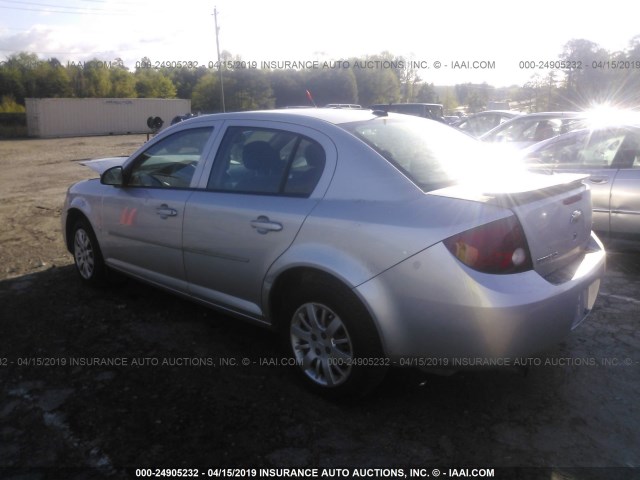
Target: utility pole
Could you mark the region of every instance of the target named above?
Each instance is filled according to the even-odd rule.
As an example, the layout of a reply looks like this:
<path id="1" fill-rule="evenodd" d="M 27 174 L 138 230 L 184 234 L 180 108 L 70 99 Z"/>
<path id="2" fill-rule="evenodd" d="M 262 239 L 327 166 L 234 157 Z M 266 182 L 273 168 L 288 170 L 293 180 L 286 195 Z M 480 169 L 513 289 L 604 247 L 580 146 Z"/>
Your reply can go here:
<path id="1" fill-rule="evenodd" d="M 219 76 L 221 89 L 221 95 L 222 111 L 226 112 L 225 104 L 224 89 L 222 66 L 220 60 L 220 55 L 219 40 L 218 36 L 219 30 L 217 20 L 217 9 L 214 5 L 214 21 L 215 25 L 216 41 L 217 55 Z"/>

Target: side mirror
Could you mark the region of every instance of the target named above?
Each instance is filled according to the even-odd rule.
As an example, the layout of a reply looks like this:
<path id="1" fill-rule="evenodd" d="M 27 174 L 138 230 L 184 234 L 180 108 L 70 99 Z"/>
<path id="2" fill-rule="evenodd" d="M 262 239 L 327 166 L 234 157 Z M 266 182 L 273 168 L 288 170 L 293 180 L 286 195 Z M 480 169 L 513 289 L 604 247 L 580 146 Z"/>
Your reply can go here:
<path id="1" fill-rule="evenodd" d="M 119 187 L 123 186 L 123 171 L 122 166 L 115 166 L 110 168 L 103 172 L 100 178 L 101 184 L 105 185 L 109 185 Z"/>

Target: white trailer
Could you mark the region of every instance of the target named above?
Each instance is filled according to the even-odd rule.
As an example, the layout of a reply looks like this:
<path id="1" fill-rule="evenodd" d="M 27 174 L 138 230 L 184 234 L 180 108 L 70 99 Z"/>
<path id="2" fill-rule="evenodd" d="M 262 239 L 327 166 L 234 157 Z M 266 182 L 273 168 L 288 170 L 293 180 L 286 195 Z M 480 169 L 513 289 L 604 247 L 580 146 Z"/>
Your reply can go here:
<path id="1" fill-rule="evenodd" d="M 139 133 L 148 133 L 147 118 L 152 117 L 160 117 L 164 122 L 163 128 L 168 127 L 175 116 L 191 113 L 191 99 L 127 98 L 48 98 L 42 99 L 26 98 L 27 131 L 29 136 L 42 138 Z"/>

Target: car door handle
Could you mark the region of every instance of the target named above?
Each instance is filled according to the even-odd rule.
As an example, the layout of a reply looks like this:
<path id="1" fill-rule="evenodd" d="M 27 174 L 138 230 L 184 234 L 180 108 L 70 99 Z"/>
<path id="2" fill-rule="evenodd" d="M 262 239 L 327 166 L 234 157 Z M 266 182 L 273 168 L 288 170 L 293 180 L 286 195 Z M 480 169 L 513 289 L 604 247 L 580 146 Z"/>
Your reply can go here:
<path id="1" fill-rule="evenodd" d="M 177 211 L 174 209 L 167 206 L 169 205 L 164 204 L 162 205 L 156 209 L 156 214 L 160 216 L 161 218 L 165 219 L 169 217 L 176 216 L 177 216 Z"/>
<path id="2" fill-rule="evenodd" d="M 275 222 L 270 221 L 268 217 L 264 216 L 259 216 L 258 218 L 250 222 L 251 227 L 256 229 L 259 234 L 265 234 L 271 231 L 281 231 L 283 228 L 282 224 Z"/>
<path id="3" fill-rule="evenodd" d="M 589 178 L 589 180 L 590 182 L 596 184 L 603 184 L 608 183 L 609 177 L 607 176 L 593 176 Z"/>

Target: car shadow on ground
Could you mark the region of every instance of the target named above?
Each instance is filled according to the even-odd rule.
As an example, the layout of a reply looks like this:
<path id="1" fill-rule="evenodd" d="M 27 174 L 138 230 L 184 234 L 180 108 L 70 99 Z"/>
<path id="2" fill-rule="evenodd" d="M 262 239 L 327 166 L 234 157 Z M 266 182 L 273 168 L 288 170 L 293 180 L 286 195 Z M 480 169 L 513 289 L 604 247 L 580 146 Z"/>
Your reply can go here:
<path id="1" fill-rule="evenodd" d="M 0 450 L 0 467 L 100 467 L 116 473 L 125 467 L 191 466 L 321 466 L 328 467 L 413 465 L 485 462 L 494 465 L 546 465 L 569 458 L 568 465 L 582 465 L 608 441 L 623 447 L 602 462 L 637 461 L 625 441 L 633 440 L 626 431 L 602 441 L 594 438 L 604 419 L 599 411 L 608 383 L 584 377 L 585 370 L 577 367 L 532 368 L 527 375 L 511 369 L 464 372 L 444 377 L 409 369 L 393 369 L 382 384 L 367 398 L 347 403 L 330 402 L 305 390 L 296 380 L 291 367 L 276 364 L 282 357 L 274 334 L 132 280 L 101 289 L 82 286 L 71 265 L 0 282 L 4 365 L 0 370 L 4 394 L 0 403 L 0 433 L 11 445 Z M 591 339 L 579 337 L 559 346 L 551 355 L 565 357 Z M 529 456 L 530 448 L 540 448 L 536 458 Z M 620 415 L 627 406 L 622 401 Z"/>

